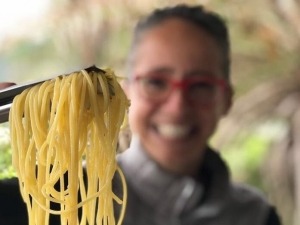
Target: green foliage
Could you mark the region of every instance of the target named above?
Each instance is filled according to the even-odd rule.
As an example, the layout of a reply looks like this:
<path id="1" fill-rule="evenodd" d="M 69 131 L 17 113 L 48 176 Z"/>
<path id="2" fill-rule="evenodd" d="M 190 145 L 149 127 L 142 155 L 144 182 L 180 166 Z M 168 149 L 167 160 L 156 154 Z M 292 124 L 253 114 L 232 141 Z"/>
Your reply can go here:
<path id="1" fill-rule="evenodd" d="M 264 179 L 261 172 L 262 167 L 267 157 L 267 154 L 270 148 L 270 145 L 277 139 L 281 138 L 287 131 L 287 124 L 283 121 L 276 120 L 274 121 L 270 121 L 263 123 L 259 124 L 253 124 L 253 126 L 248 128 L 241 131 L 229 145 L 225 147 L 223 151 L 221 152 L 223 157 L 227 162 L 231 170 L 233 179 L 239 182 L 244 182 L 252 185 L 257 187 L 263 191 L 267 191 L 265 186 Z"/>
<path id="2" fill-rule="evenodd" d="M 230 150 L 225 151 L 223 155 L 228 163 L 231 170 L 233 174 L 234 179 L 237 180 L 245 181 L 258 187 L 262 189 L 263 185 L 260 177 L 259 170 L 260 165 L 262 160 L 263 159 L 269 144 L 267 140 L 255 133 L 242 135 L 238 138 L 239 140 L 235 143 L 234 143 Z"/>
<path id="3" fill-rule="evenodd" d="M 3 125 L 1 125 L 0 128 L 0 179 L 10 178 L 16 176 L 15 170 L 13 169 L 12 162 L 12 158 L 11 156 L 12 152 L 10 144 L 9 135 L 9 130 L 7 126 Z"/>

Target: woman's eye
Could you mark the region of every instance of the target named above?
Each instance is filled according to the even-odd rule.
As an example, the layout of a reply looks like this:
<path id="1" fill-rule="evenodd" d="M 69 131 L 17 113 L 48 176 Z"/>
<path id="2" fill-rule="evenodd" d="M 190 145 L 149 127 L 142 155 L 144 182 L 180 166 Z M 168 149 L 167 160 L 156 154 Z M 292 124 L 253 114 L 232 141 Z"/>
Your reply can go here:
<path id="1" fill-rule="evenodd" d="M 189 89 L 192 91 L 197 92 L 213 92 L 214 90 L 214 86 L 213 84 L 201 81 L 197 82 L 196 82 L 190 85 Z"/>
<path id="2" fill-rule="evenodd" d="M 154 78 L 149 78 L 145 80 L 145 85 L 147 85 L 149 87 L 158 89 L 162 89 L 166 88 L 167 84 L 167 83 L 164 79 Z"/>

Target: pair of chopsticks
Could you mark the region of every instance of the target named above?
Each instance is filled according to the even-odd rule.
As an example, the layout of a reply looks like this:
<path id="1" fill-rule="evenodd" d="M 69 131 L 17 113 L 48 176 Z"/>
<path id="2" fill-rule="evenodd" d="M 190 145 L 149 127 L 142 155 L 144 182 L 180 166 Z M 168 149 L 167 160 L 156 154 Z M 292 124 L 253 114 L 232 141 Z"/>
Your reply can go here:
<path id="1" fill-rule="evenodd" d="M 29 83 L 18 85 L 14 85 L 10 87 L 0 90 L 0 123 L 3 123 L 8 121 L 9 113 L 12 102 L 15 96 L 19 94 L 26 89 L 43 82 L 46 80 L 41 80 L 43 81 L 37 81 Z"/>
<path id="2" fill-rule="evenodd" d="M 12 104 L 14 97 L 22 92 L 26 89 L 49 80 L 53 79 L 54 77 L 51 78 L 42 80 L 24 84 L 20 85 L 15 85 L 2 90 L 0 90 L 0 123 L 6 122 L 8 121 L 10 108 Z M 106 73 L 106 71 L 99 68 L 94 65 L 84 69 L 87 73 L 94 72 L 100 72 L 104 74 Z M 114 94 L 113 90 L 110 89 L 111 93 Z M 60 75 L 60 76 L 69 75 L 67 74 L 62 74 L 64 75 Z"/>

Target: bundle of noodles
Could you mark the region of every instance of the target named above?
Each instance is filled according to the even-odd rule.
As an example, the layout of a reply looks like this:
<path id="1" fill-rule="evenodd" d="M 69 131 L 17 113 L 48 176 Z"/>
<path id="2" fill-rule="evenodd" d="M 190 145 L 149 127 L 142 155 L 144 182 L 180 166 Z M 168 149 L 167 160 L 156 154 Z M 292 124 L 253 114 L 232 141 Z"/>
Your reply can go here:
<path id="1" fill-rule="evenodd" d="M 30 88 L 14 98 L 10 112 L 9 118 L 11 133 L 11 141 L 13 152 L 13 165 L 17 172 L 22 196 L 27 206 L 29 221 L 29 225 L 48 225 L 50 214 L 60 215 L 61 225 L 112 224 L 120 224 L 123 218 L 126 202 L 126 186 L 124 177 L 116 162 L 116 149 L 119 131 L 125 116 L 129 103 L 113 72 L 109 70 L 104 71 L 94 66 L 88 69 L 61 76 Z M 112 180 L 115 172 L 119 172 L 123 186 L 122 199 L 114 194 L 112 188 Z M 115 201 L 122 206 L 120 217 L 116 220 L 114 216 L 113 205 Z M 54 204 L 60 208 L 56 211 L 50 206 Z M 86 183 L 82 174 L 86 173 Z"/>

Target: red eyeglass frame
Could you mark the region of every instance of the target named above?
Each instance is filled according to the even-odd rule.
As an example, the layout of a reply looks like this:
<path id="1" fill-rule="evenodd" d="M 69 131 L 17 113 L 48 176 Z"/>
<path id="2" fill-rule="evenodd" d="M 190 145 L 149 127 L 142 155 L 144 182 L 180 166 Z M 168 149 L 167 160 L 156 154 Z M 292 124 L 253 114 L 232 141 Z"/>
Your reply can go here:
<path id="1" fill-rule="evenodd" d="M 184 91 L 192 84 L 201 81 L 206 82 L 210 84 L 215 84 L 219 86 L 224 90 L 228 89 L 229 87 L 229 85 L 227 81 L 223 78 L 219 78 L 211 76 L 204 76 L 192 77 L 188 77 L 182 80 L 178 80 L 172 79 L 168 77 L 155 76 L 151 76 L 151 78 L 156 78 L 166 80 L 171 84 L 172 90 L 175 88 L 180 89 Z M 134 79 L 134 81 L 140 81 L 138 80 L 145 78 L 149 78 L 146 76 L 135 76 Z"/>
<path id="2" fill-rule="evenodd" d="M 155 79 L 155 78 L 162 79 L 167 81 L 171 87 L 170 92 L 172 92 L 175 88 L 179 89 L 183 91 L 183 93 L 186 93 L 189 87 L 194 83 L 201 81 L 206 82 L 206 83 L 215 85 L 221 88 L 221 91 L 224 92 L 230 89 L 230 85 L 226 79 L 212 76 L 196 76 L 184 78 L 183 80 L 177 80 L 170 78 L 172 77 L 165 76 L 161 76 L 158 75 L 154 76 L 135 76 L 132 81 L 138 81 L 142 79 L 152 78 Z M 189 104 L 194 106 L 198 106 L 210 108 L 213 104 L 213 102 L 199 104 L 190 99 L 188 99 Z M 156 100 L 151 98 L 152 99 L 149 99 L 149 96 L 144 96 L 146 97 L 150 100 L 155 102 Z"/>

